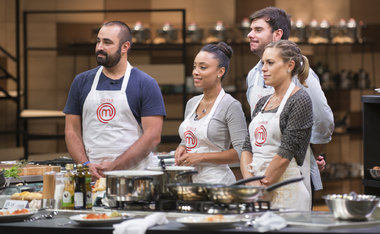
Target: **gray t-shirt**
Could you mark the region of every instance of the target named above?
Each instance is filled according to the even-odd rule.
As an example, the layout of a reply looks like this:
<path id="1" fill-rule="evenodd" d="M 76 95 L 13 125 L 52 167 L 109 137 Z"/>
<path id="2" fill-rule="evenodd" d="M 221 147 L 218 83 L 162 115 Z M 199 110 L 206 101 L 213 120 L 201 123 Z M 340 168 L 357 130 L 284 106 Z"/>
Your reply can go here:
<path id="1" fill-rule="evenodd" d="M 310 98 L 306 91 L 300 89 L 288 99 L 280 115 L 280 129 L 282 134 L 281 139 L 281 144 L 278 151 L 278 155 L 279 155 L 290 160 L 294 157 L 298 165 L 302 165 L 305 158 L 306 151 L 309 144 L 313 122 L 312 103 Z M 252 114 L 252 119 L 257 115 L 270 96 L 269 95 L 262 98 L 258 101 L 255 109 Z M 242 150 L 252 152 L 249 133 L 247 136 Z M 276 112 L 278 108 L 277 108 L 263 112 Z"/>
<path id="2" fill-rule="evenodd" d="M 229 94 L 226 93 L 222 100 L 220 102 L 214 114 L 209 123 L 207 131 L 207 138 L 223 151 L 230 149 L 231 143 L 233 147 L 237 152 L 240 158 L 244 141 L 247 134 L 248 133 L 247 128 L 246 121 L 242 107 L 240 102 L 235 99 Z M 201 94 L 192 98 L 187 102 L 185 112 L 185 118 L 190 114 L 192 114 L 194 118 L 195 113 L 190 113 L 193 109 L 201 97 Z M 184 145 L 185 143 L 183 138 L 181 144 Z"/>

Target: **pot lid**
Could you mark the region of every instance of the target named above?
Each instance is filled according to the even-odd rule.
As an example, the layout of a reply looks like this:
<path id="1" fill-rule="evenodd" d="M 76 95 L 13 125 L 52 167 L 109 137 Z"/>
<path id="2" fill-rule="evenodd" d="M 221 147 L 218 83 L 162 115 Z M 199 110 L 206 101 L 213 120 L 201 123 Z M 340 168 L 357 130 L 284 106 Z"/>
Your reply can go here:
<path id="1" fill-rule="evenodd" d="M 149 176 L 162 175 L 163 173 L 162 171 L 158 171 L 140 170 L 118 170 L 114 171 L 108 171 L 103 173 L 107 176 L 115 176 L 124 177 L 141 176 Z"/>
<path id="2" fill-rule="evenodd" d="M 189 166 L 166 166 L 165 169 L 167 171 L 191 171 L 195 170 L 195 167 Z M 162 167 L 156 166 L 158 167 L 147 167 L 147 170 L 157 171 L 161 171 L 163 170 Z"/>

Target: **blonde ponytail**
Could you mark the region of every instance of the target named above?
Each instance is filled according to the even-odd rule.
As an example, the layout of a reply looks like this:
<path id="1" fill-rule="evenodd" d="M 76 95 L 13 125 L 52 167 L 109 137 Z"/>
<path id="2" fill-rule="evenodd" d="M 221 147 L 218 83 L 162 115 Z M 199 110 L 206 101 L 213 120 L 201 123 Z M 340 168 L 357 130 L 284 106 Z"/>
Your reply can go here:
<path id="1" fill-rule="evenodd" d="M 302 55 L 301 56 L 302 63 L 301 61 L 298 74 L 298 79 L 303 86 L 308 87 L 306 83 L 306 80 L 309 74 L 309 62 L 306 56 Z"/>

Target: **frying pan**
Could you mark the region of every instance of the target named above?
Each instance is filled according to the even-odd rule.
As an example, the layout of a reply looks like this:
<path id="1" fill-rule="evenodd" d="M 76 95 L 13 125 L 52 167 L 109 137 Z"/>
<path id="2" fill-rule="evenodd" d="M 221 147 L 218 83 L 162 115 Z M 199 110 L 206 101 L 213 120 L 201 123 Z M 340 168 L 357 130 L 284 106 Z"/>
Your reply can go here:
<path id="1" fill-rule="evenodd" d="M 176 198 L 180 200 L 189 201 L 203 201 L 208 200 L 208 188 L 217 187 L 223 187 L 227 185 L 222 184 L 218 184 L 196 183 L 172 183 L 167 185 L 168 188 L 170 193 Z M 256 176 L 241 180 L 240 180 L 232 184 L 232 185 L 237 186 L 251 181 L 263 179 L 266 176 Z"/>
<path id="2" fill-rule="evenodd" d="M 207 200 L 207 192 L 206 187 L 211 184 L 199 183 L 174 183 L 166 185 L 168 188 L 170 193 L 176 198 L 180 200 L 189 201 L 200 201 Z"/>
<path id="3" fill-rule="evenodd" d="M 212 186 L 208 186 L 207 189 L 208 198 L 212 201 L 220 203 L 234 203 L 245 202 L 250 203 L 256 201 L 264 195 L 264 192 L 269 192 L 285 185 L 303 180 L 303 176 L 298 178 L 294 178 L 285 180 L 274 184 L 267 187 L 263 186 L 253 186 L 237 185 L 225 186 L 218 185 Z"/>

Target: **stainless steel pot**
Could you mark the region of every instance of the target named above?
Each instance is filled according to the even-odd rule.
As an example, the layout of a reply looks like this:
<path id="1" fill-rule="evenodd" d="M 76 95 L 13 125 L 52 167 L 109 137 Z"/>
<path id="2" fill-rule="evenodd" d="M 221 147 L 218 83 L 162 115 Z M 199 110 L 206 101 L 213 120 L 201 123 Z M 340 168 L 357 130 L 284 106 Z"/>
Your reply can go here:
<path id="1" fill-rule="evenodd" d="M 256 201 L 263 196 L 264 192 L 268 192 L 288 184 L 304 180 L 302 176 L 301 178 L 296 178 L 285 180 L 267 187 L 263 186 L 256 186 L 234 185 L 227 186 L 225 185 L 220 185 L 210 186 L 206 187 L 208 198 L 212 201 L 220 203 L 231 203 L 248 202 L 248 203 Z"/>
<path id="2" fill-rule="evenodd" d="M 118 171 L 113 171 L 105 172 L 106 180 L 106 192 L 107 198 L 122 202 L 143 202 L 158 201 L 160 196 L 160 191 L 163 172 L 159 171 L 133 170 L 122 170 Z"/>
<path id="3" fill-rule="evenodd" d="M 164 166 L 162 167 L 148 167 L 147 170 L 158 171 L 162 171 L 163 173 L 162 177 L 161 178 L 161 196 L 165 198 L 169 198 L 172 195 L 168 187 L 169 184 L 178 183 L 191 183 L 192 179 L 192 175 L 199 173 L 195 170 L 195 167 L 187 166 Z"/>

